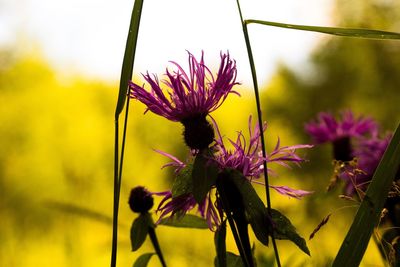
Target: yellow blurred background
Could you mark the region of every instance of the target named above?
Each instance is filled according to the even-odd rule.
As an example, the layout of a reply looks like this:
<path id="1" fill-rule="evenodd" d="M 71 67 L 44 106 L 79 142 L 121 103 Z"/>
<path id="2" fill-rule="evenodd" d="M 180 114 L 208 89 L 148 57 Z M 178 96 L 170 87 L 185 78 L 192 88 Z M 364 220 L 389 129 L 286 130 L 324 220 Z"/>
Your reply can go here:
<path id="1" fill-rule="evenodd" d="M 105 80 L 77 74 L 65 74 L 48 62 L 40 49 L 26 52 L 7 46 L 0 49 L 0 266 L 15 267 L 52 266 L 108 266 L 110 260 L 112 224 L 114 115 L 118 89 L 116 79 Z M 354 40 L 334 37 L 322 38 L 302 67 L 291 68 L 283 63 L 277 64 L 271 78 L 262 87 L 262 101 L 264 117 L 269 123 L 266 135 L 268 150 L 272 149 L 279 135 L 283 146 L 311 142 L 302 130 L 304 122 L 315 116 L 318 111 L 327 110 L 335 112 L 344 108 L 352 108 L 356 113 L 370 115 L 381 123 L 383 129 L 392 130 L 399 121 L 400 49 L 399 43 L 390 41 Z M 338 199 L 341 189 L 326 194 L 325 189 L 332 173 L 329 145 L 300 153 L 311 160 L 300 168 L 287 169 L 275 168 L 280 176 L 271 178 L 271 184 L 288 186 L 316 192 L 303 200 L 289 199 L 272 192 L 272 205 L 290 218 L 302 236 L 306 238 L 324 217 L 333 212 L 329 222 L 307 243 L 311 252 L 310 258 L 288 241 L 277 241 L 283 266 L 328 266 L 335 256 L 356 212 L 355 204 Z M 136 215 L 130 211 L 127 200 L 131 188 L 141 184 L 152 191 L 164 191 L 170 187 L 173 178 L 171 170 L 160 168 L 169 160 L 153 151 L 158 148 L 184 159 L 187 152 L 181 138 L 182 126 L 150 113 L 143 115 L 145 107 L 136 101 L 131 101 L 121 197 L 118 249 L 118 266 L 130 266 L 139 255 L 153 250 L 149 241 L 137 252 L 131 253 L 128 229 Z M 156 229 L 168 266 L 212 266 L 215 253 L 212 231 L 206 230 L 194 230 L 171 228 L 161 226 Z M 339 26 L 361 26 L 385 30 L 400 31 L 398 4 L 393 1 L 360 1 L 349 5 L 337 0 L 333 18 Z M 212 115 L 220 125 L 220 129 L 227 137 L 234 138 L 238 130 L 247 131 L 247 119 L 250 114 L 255 115 L 254 97 L 251 88 L 242 85 L 237 88 L 242 97 L 232 96 Z M 361 266 L 384 266 L 375 244 L 372 240 Z M 272 247 L 264 247 L 253 238 L 260 267 L 273 257 Z M 232 237 L 228 234 L 228 250 L 237 252 Z M 149 266 L 160 266 L 155 256 Z M 261 196 L 265 195 L 262 186 L 256 186 Z"/>

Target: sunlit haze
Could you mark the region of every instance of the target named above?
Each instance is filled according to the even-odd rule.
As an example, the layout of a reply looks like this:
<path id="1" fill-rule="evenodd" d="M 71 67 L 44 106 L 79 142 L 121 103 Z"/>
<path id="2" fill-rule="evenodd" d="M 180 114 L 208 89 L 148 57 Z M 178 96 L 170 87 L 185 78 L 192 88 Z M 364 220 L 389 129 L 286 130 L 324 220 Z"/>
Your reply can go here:
<path id="1" fill-rule="evenodd" d="M 134 1 L 76 0 L 63 1 L 41 0 L 0 0 L 0 46 L 19 44 L 21 50 L 28 50 L 32 47 L 39 47 L 43 54 L 58 70 L 82 74 L 97 78 L 117 80 L 119 76 L 132 7 Z M 218 63 L 220 51 L 229 51 L 238 64 L 238 79 L 245 84 L 251 84 L 250 71 L 236 1 L 208 0 L 197 1 L 177 0 L 166 1 L 162 0 L 150 0 L 144 2 L 134 73 L 141 73 L 148 70 L 153 73 L 163 73 L 170 59 L 185 64 L 187 60 L 186 49 L 198 56 L 204 49 L 206 62 L 215 67 Z M 249 25 L 249 31 L 255 57 L 259 80 L 262 83 L 268 80 L 277 62 L 284 61 L 293 66 L 303 62 L 321 35 L 258 25 Z M 300 1 L 292 0 L 274 1 L 249 0 L 241 2 L 244 19 L 257 19 L 297 24 L 305 24 L 330 26 L 329 19 L 331 0 L 310 0 Z"/>

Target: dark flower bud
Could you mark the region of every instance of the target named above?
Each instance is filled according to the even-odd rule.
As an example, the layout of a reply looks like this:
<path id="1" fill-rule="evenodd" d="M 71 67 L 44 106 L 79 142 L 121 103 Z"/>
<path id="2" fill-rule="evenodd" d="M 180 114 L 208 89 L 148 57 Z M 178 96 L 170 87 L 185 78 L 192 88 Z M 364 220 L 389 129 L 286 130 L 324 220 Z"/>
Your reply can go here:
<path id="1" fill-rule="evenodd" d="M 346 161 L 351 161 L 353 158 L 352 153 L 352 149 L 351 142 L 349 137 L 341 137 L 343 138 L 339 138 L 333 141 L 333 149 L 334 159 L 345 162 Z"/>
<path id="2" fill-rule="evenodd" d="M 152 195 L 148 190 L 141 186 L 140 186 L 133 188 L 130 193 L 129 200 L 128 202 L 130 207 L 133 212 L 141 213 L 145 213 L 149 211 L 153 206 L 154 202 Z"/>
<path id="3" fill-rule="evenodd" d="M 185 128 L 183 133 L 185 142 L 191 149 L 195 149 L 202 150 L 207 148 L 213 142 L 214 138 L 214 131 L 212 126 L 206 119 L 206 115 L 201 114 L 193 117 L 186 118 L 181 121 Z"/>

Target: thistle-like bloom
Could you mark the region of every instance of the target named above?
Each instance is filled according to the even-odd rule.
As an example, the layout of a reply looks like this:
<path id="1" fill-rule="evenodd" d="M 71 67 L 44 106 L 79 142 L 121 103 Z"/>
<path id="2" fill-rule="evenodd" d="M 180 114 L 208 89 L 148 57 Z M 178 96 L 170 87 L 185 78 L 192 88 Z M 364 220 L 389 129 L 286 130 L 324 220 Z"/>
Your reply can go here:
<path id="1" fill-rule="evenodd" d="M 147 106 L 146 112 L 149 110 L 172 121 L 180 121 L 185 127 L 184 136 L 187 145 L 193 149 L 204 149 L 213 141 L 214 133 L 211 125 L 207 122 L 206 117 L 209 113 L 217 109 L 224 101 L 230 93 L 238 93 L 233 90 L 233 86 L 237 84 L 236 79 L 237 73 L 235 61 L 230 58 L 229 54 L 221 54 L 221 63 L 217 74 L 215 77 L 204 63 L 203 52 L 199 62 L 190 52 L 189 55 L 189 73 L 187 73 L 178 63 L 172 62 L 178 69 L 171 73 L 167 68 L 166 73 L 167 79 L 161 81 L 167 88 L 167 90 L 163 90 L 156 75 L 152 76 L 148 73 L 143 77 L 151 87 L 151 91 L 147 91 L 143 86 L 130 82 L 130 97 L 139 100 Z"/>
<path id="2" fill-rule="evenodd" d="M 203 202 L 199 205 L 191 193 L 184 194 L 179 196 L 173 197 L 171 191 L 161 192 L 156 194 L 164 196 L 156 211 L 161 213 L 159 219 L 156 223 L 160 222 L 163 218 L 170 217 L 178 216 L 183 216 L 187 213 L 192 210 L 197 206 L 197 211 L 206 221 L 208 225 L 209 229 L 213 231 L 220 225 L 222 216 L 222 211 L 221 207 L 217 204 L 217 200 L 213 201 L 211 195 L 211 190 L 207 195 Z M 155 150 L 156 152 L 161 154 L 167 157 L 173 161 L 166 164 L 161 168 L 168 167 L 175 167 L 175 173 L 178 175 L 187 165 L 174 156 L 168 153 L 159 150 Z"/>
<path id="3" fill-rule="evenodd" d="M 281 147 L 279 139 L 275 148 L 266 158 L 262 157 L 260 138 L 261 132 L 257 124 L 252 130 L 252 118 L 250 115 L 249 122 L 250 141 L 248 145 L 243 134 L 239 132 L 236 142 L 229 140 L 233 146 L 233 150 L 227 149 L 223 141 L 222 137 L 215 121 L 213 121 L 217 134 L 217 138 L 215 139 L 214 154 L 208 159 L 216 163 L 221 172 L 227 169 L 234 169 L 242 173 L 245 177 L 251 181 L 260 177 L 263 172 L 263 166 L 264 162 L 275 163 L 288 167 L 290 162 L 298 164 L 304 160 L 296 154 L 296 149 L 313 147 L 310 145 L 300 145 Z M 196 201 L 191 193 L 173 197 L 171 192 L 166 192 L 157 210 L 161 212 L 160 219 L 168 216 L 183 215 L 197 206 Z M 220 225 L 223 212 L 217 196 L 213 203 L 211 196 L 212 192 L 210 189 L 203 203 L 198 206 L 198 211 L 201 216 L 205 218 L 211 230 Z M 281 194 L 299 199 L 312 193 L 307 191 L 293 189 L 286 186 L 269 186 Z M 170 166 L 174 167 L 178 174 L 187 165 L 175 157 L 165 152 L 155 150 L 159 153 L 171 159 L 173 161 L 163 166 Z M 266 123 L 263 127 L 263 133 L 266 129 Z M 270 173 L 273 171 L 268 169 Z"/>
<path id="4" fill-rule="evenodd" d="M 311 148 L 313 145 L 303 145 L 285 146 L 281 147 L 279 137 L 277 143 L 274 149 L 271 153 L 267 154 L 265 158 L 262 155 L 260 138 L 261 132 L 258 123 L 252 129 L 252 117 L 250 116 L 248 121 L 249 127 L 249 140 L 248 145 L 242 132 L 238 132 L 237 140 L 235 141 L 229 139 L 229 142 L 234 146 L 232 150 L 227 149 L 225 145 L 221 134 L 215 121 L 213 120 L 217 134 L 216 143 L 216 148 L 218 152 L 214 155 L 215 159 L 221 170 L 228 168 L 234 169 L 240 172 L 251 181 L 260 177 L 263 172 L 264 167 L 264 162 L 271 163 L 275 163 L 289 168 L 290 161 L 296 164 L 305 161 L 295 153 L 297 149 L 306 148 Z M 270 186 L 279 193 L 291 197 L 300 198 L 311 193 L 307 191 L 292 189 L 286 186 Z M 263 124 L 263 133 L 267 129 L 266 124 Z M 273 174 L 272 169 L 268 168 L 267 172 Z"/>
<path id="5" fill-rule="evenodd" d="M 332 142 L 333 146 L 334 158 L 341 161 L 349 161 L 353 159 L 353 153 L 351 141 L 351 138 L 357 137 L 361 137 L 368 134 L 372 135 L 377 133 L 378 129 L 376 122 L 370 118 L 365 118 L 361 116 L 357 118 L 355 118 L 352 112 L 348 110 L 341 113 L 341 119 L 336 119 L 332 114 L 323 112 L 319 113 L 317 122 L 310 122 L 305 125 L 306 132 L 312 137 L 313 141 L 317 144 Z"/>
<path id="6" fill-rule="evenodd" d="M 392 134 L 388 134 L 383 138 L 379 138 L 376 134 L 370 138 L 363 138 L 359 139 L 354 151 L 354 156 L 356 157 L 357 161 L 356 171 L 352 170 L 347 171 L 340 177 L 346 181 L 345 192 L 348 196 L 358 191 L 355 189 L 365 190 L 373 175 L 388 145 L 392 137 Z"/>
<path id="7" fill-rule="evenodd" d="M 157 212 L 161 212 L 159 219 L 156 223 L 160 222 L 163 218 L 168 217 L 179 216 L 177 217 L 183 216 L 197 206 L 197 210 L 200 214 L 206 221 L 210 230 L 215 230 L 219 226 L 221 222 L 222 212 L 221 208 L 217 204 L 217 199 L 214 203 L 211 197 L 211 193 L 209 192 L 203 202 L 199 206 L 197 203 L 192 194 L 186 194 L 175 197 L 173 197 L 171 191 L 163 192 L 164 197 L 157 208 Z"/>

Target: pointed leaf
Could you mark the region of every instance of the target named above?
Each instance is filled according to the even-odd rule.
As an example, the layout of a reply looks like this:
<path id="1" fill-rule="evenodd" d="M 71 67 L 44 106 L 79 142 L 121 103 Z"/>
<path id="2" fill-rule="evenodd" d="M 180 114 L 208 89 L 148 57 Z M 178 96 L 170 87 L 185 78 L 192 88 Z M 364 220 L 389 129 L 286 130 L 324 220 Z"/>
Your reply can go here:
<path id="1" fill-rule="evenodd" d="M 295 228 L 287 217 L 282 214 L 278 211 L 274 209 L 271 209 L 271 214 L 273 222 L 275 223 L 274 236 L 277 239 L 289 240 L 296 244 L 302 251 L 309 255 L 310 255 L 310 252 L 306 244 L 306 243 L 305 239 L 300 236 L 297 232 Z"/>
<path id="2" fill-rule="evenodd" d="M 216 180 L 218 175 L 218 167 L 201 153 L 199 153 L 196 157 L 194 162 L 192 174 L 193 188 L 193 195 L 197 203 L 202 203 L 213 185 L 215 185 Z"/>
<path id="3" fill-rule="evenodd" d="M 391 140 L 373 176 L 372 180 L 362 201 L 349 231 L 334 261 L 332 266 L 336 267 L 343 266 L 357 266 L 359 265 L 364 254 L 375 226 L 378 224 L 381 213 L 393 180 L 400 165 L 400 123 Z"/>
<path id="4" fill-rule="evenodd" d="M 123 109 L 127 95 L 128 89 L 128 83 L 132 76 L 136 47 L 137 40 L 142 9 L 143 4 L 143 0 L 135 0 L 134 6 L 132 12 L 131 19 L 125 50 L 120 80 L 119 93 L 118 98 L 115 115 L 116 121 Z"/>
<path id="5" fill-rule="evenodd" d="M 191 214 L 187 214 L 182 217 L 175 216 L 167 218 L 163 218 L 158 224 L 161 225 L 174 227 L 185 228 L 207 229 L 208 229 L 208 225 L 205 219 L 202 218 Z"/>
<path id="6" fill-rule="evenodd" d="M 214 240 L 217 255 L 214 262 L 216 267 L 227 267 L 226 243 L 226 220 L 224 220 L 221 224 L 220 226 L 215 233 Z"/>
<path id="7" fill-rule="evenodd" d="M 400 33 L 383 31 L 378 30 L 362 29 L 349 28 L 327 27 L 316 26 L 298 25 L 281 23 L 250 19 L 245 21 L 246 24 L 250 24 L 252 23 L 283 28 L 290 29 L 309 31 L 341 36 L 361 38 L 376 39 L 381 39 L 379 40 L 388 39 L 400 39 Z"/>
<path id="8" fill-rule="evenodd" d="M 172 189 L 172 197 L 177 197 L 188 193 L 192 193 L 193 185 L 192 178 L 193 164 L 189 164 L 181 170 L 180 171 L 176 177 L 173 184 Z"/>
<path id="9" fill-rule="evenodd" d="M 243 202 L 247 216 L 248 216 L 248 220 L 258 240 L 265 245 L 268 245 L 268 237 L 270 234 L 270 227 L 271 227 L 268 214 L 264 204 L 251 184 L 243 174 L 235 170 L 229 170 L 229 176 L 242 194 Z"/>
<path id="10" fill-rule="evenodd" d="M 149 264 L 148 263 L 153 255 L 155 255 L 155 253 L 147 253 L 143 254 L 139 257 L 137 259 L 133 265 L 133 267 L 145 267 Z"/>
<path id="11" fill-rule="evenodd" d="M 214 266 L 217 267 L 225 267 L 223 266 L 230 267 L 244 267 L 241 257 L 231 252 L 226 252 L 226 265 L 219 265 L 217 257 L 214 258 Z"/>
<path id="12" fill-rule="evenodd" d="M 240 256 L 237 255 L 231 252 L 227 252 L 226 257 L 227 255 L 227 267 L 244 267 L 243 262 Z"/>
<path id="13" fill-rule="evenodd" d="M 148 231 L 149 227 L 153 227 L 152 222 L 151 215 L 148 213 L 144 214 L 140 214 L 133 222 L 130 233 L 132 251 L 135 251 L 141 247 L 145 240 L 148 233 Z"/>

